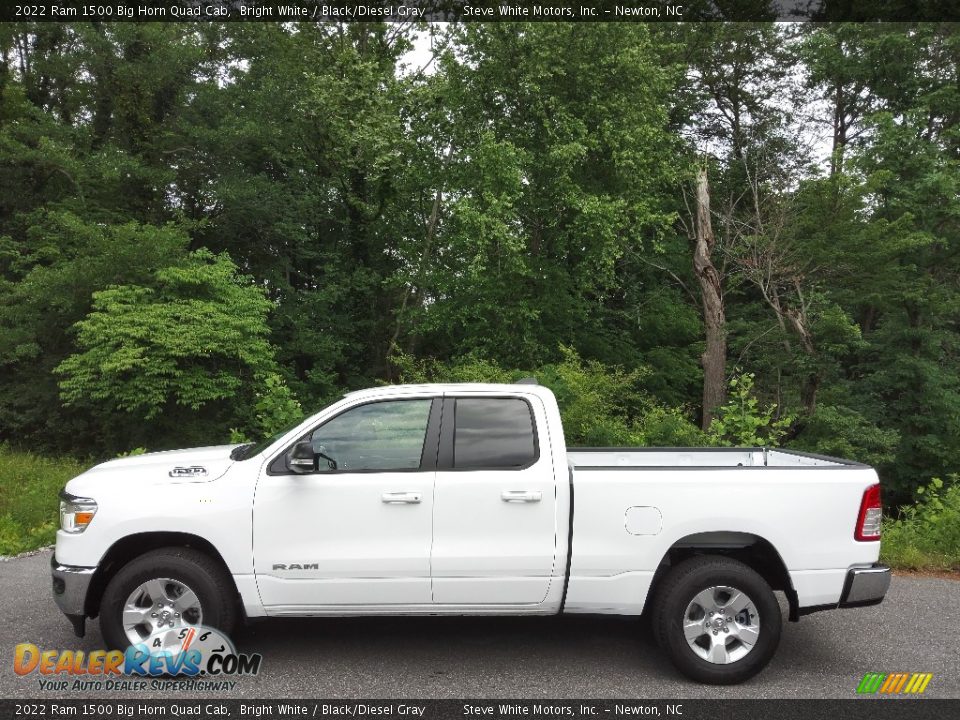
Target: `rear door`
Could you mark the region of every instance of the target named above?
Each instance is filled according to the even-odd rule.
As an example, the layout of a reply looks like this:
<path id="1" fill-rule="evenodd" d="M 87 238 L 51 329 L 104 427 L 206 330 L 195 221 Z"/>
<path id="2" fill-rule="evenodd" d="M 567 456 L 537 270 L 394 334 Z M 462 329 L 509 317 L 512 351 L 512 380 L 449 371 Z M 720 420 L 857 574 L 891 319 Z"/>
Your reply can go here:
<path id="1" fill-rule="evenodd" d="M 464 394 L 444 397 L 437 474 L 435 482 L 433 543 L 431 555 L 433 603 L 449 605 L 502 605 L 539 604 L 545 599 L 550 586 L 557 548 L 557 503 L 553 464 L 547 436 L 536 433 L 546 420 L 542 402 L 535 396 L 514 397 Z"/>

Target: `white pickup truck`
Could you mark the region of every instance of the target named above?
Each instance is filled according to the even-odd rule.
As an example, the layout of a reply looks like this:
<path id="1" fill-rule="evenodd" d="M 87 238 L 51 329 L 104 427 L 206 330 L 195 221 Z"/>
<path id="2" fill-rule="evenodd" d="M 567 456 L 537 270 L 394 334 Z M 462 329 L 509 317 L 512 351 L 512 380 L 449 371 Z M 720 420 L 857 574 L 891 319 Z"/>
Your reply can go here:
<path id="1" fill-rule="evenodd" d="M 811 611 L 880 603 L 890 583 L 890 569 L 878 564 L 881 507 L 877 474 L 868 466 L 833 458 L 769 449 L 634 448 L 567 449 L 554 394 L 531 381 L 513 385 L 466 384 L 391 386 L 352 393 L 296 426 L 260 443 L 154 453 L 108 461 L 69 481 L 61 497 L 61 525 L 52 564 L 54 598 L 82 637 L 87 617 L 98 617 L 106 644 L 120 649 L 172 628 L 201 624 L 230 632 L 241 619 L 268 616 L 425 615 L 599 613 L 637 615 L 648 609 L 658 643 L 681 672 L 704 683 L 735 683 L 754 675 L 768 663 L 780 639 L 782 618 L 774 590 L 784 592 L 792 621 Z"/>

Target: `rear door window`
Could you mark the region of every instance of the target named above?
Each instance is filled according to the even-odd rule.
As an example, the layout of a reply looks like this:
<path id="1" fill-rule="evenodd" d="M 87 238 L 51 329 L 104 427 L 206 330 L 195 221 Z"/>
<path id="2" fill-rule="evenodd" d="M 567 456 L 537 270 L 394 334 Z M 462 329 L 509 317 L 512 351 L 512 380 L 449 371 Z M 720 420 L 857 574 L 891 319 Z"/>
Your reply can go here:
<path id="1" fill-rule="evenodd" d="M 538 458 L 538 452 L 532 410 L 527 401 L 517 398 L 459 398 L 455 400 L 454 469 L 496 468 L 518 468 L 530 465 Z"/>

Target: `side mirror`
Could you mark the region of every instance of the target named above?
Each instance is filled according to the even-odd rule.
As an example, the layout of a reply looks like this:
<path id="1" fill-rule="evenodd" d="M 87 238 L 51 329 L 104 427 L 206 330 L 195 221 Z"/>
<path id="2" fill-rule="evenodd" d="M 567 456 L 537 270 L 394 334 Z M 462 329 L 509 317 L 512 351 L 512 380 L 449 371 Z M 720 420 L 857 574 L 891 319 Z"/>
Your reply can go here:
<path id="1" fill-rule="evenodd" d="M 296 443 L 287 454 L 287 466 L 290 471 L 296 474 L 309 474 L 317 471 L 317 457 L 313 449 L 312 444 L 309 440 Z"/>

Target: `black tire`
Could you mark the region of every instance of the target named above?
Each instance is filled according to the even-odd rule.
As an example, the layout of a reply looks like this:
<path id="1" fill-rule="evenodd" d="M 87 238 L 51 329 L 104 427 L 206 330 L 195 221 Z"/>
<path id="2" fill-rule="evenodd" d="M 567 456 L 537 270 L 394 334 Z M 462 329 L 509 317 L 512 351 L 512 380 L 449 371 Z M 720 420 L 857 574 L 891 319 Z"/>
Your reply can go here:
<path id="1" fill-rule="evenodd" d="M 684 561 L 669 571 L 655 594 L 651 620 L 656 641 L 678 670 L 691 679 L 707 684 L 733 684 L 745 681 L 759 672 L 769 663 L 779 643 L 782 623 L 782 615 L 779 604 L 769 584 L 755 571 L 742 562 L 719 556 L 701 556 Z M 710 662 L 697 654 L 685 637 L 683 626 L 686 610 L 698 593 L 716 586 L 732 587 L 746 594 L 753 602 L 759 616 L 759 631 L 757 639 L 750 650 L 741 658 L 725 664 Z"/>
<path id="2" fill-rule="evenodd" d="M 184 547 L 167 547 L 148 552 L 134 559 L 120 569 L 109 582 L 102 597 L 99 614 L 101 631 L 107 646 L 111 649 L 125 650 L 130 644 L 122 624 L 123 609 L 127 599 L 138 586 L 151 579 L 168 578 L 182 582 L 196 593 L 202 609 L 204 626 L 216 628 L 229 637 L 237 621 L 238 615 L 235 585 L 221 564 L 202 552 Z"/>

